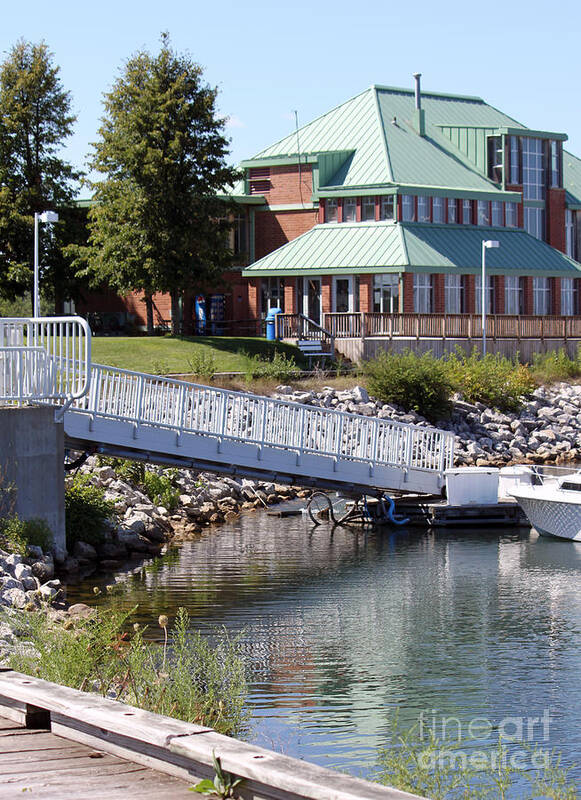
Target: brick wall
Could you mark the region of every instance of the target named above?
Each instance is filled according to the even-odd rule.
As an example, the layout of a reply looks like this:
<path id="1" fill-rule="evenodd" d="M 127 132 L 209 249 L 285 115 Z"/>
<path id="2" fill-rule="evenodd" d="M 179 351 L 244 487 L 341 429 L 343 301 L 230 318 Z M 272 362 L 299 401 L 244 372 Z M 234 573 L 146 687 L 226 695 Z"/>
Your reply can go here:
<path id="1" fill-rule="evenodd" d="M 550 313 L 554 315 L 561 315 L 561 279 L 557 277 L 553 278 L 550 278 Z"/>
<path id="2" fill-rule="evenodd" d="M 493 278 L 494 307 L 493 312 L 496 314 L 505 314 L 505 287 L 504 276 L 495 275 Z"/>
<path id="3" fill-rule="evenodd" d="M 260 314 L 260 298 L 261 278 L 250 278 L 248 281 L 248 309 L 250 318 L 258 318 Z"/>
<path id="4" fill-rule="evenodd" d="M 322 313 L 330 313 L 332 310 L 332 275 L 323 275 L 321 282 L 322 308 Z"/>
<path id="5" fill-rule="evenodd" d="M 269 205 L 306 202 L 311 202 L 312 190 L 312 165 L 301 165 L 299 185 L 299 170 L 298 166 L 275 166 L 270 168 L 270 190 L 264 193 Z"/>
<path id="6" fill-rule="evenodd" d="M 361 312 L 373 312 L 373 274 L 365 274 L 360 276 L 359 289 L 359 307 Z"/>
<path id="7" fill-rule="evenodd" d="M 304 211 L 282 212 L 257 212 L 255 224 L 255 241 L 256 259 L 261 258 L 311 229 L 318 222 L 318 212 L 314 210 L 306 210 Z"/>
<path id="8" fill-rule="evenodd" d="M 414 313 L 413 287 L 413 274 L 406 272 L 403 275 L 403 313 Z"/>
<path id="9" fill-rule="evenodd" d="M 443 314 L 445 310 L 445 295 L 444 291 L 445 285 L 445 276 L 442 274 L 432 274 L 433 298 L 433 313 Z"/>
<path id="10" fill-rule="evenodd" d="M 475 275 L 463 275 L 464 285 L 464 313 L 475 313 Z"/>
<path id="11" fill-rule="evenodd" d="M 297 305 L 296 279 L 292 277 L 285 279 L 284 294 L 284 307 L 285 313 L 297 313 L 298 310 Z"/>
<path id="12" fill-rule="evenodd" d="M 533 315 L 533 280 L 531 276 L 527 276 L 523 278 L 524 288 L 524 311 L 525 315 Z"/>
<path id="13" fill-rule="evenodd" d="M 562 252 L 566 252 L 565 219 L 565 189 L 547 189 L 546 196 L 546 234 L 547 242 Z"/>

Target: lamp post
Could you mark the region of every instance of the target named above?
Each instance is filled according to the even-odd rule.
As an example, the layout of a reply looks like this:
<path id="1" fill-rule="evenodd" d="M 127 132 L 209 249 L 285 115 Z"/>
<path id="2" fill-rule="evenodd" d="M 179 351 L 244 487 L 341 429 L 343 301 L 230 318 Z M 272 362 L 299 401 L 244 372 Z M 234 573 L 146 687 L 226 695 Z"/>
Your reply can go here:
<path id="1" fill-rule="evenodd" d="M 482 274 L 481 281 L 481 303 L 482 325 L 482 356 L 486 355 L 486 294 L 486 250 L 490 248 L 498 248 L 500 245 L 497 240 L 482 240 L 481 263 Z"/>
<path id="2" fill-rule="evenodd" d="M 39 281 L 39 222 L 48 223 L 57 222 L 59 218 L 57 213 L 53 211 L 46 211 L 42 212 L 35 212 L 34 217 L 34 285 L 33 308 L 33 314 L 34 318 L 38 318 L 40 314 Z"/>

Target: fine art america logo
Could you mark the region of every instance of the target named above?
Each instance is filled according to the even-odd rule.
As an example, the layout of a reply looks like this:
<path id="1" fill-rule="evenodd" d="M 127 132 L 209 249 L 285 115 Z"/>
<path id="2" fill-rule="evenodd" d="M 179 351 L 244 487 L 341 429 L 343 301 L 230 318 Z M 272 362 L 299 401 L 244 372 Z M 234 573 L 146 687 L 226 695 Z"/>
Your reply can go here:
<path id="1" fill-rule="evenodd" d="M 453 716 L 443 716 L 434 709 L 419 713 L 418 728 L 420 743 L 425 743 L 425 748 L 419 755 L 420 768 L 428 769 L 441 768 L 486 770 L 509 766 L 517 770 L 532 768 L 541 770 L 550 766 L 550 749 L 543 749 L 540 743 L 548 743 L 550 735 L 550 709 L 545 709 L 541 716 L 507 716 L 496 722 L 482 715 L 465 721 Z M 485 744 L 489 749 L 479 749 Z"/>

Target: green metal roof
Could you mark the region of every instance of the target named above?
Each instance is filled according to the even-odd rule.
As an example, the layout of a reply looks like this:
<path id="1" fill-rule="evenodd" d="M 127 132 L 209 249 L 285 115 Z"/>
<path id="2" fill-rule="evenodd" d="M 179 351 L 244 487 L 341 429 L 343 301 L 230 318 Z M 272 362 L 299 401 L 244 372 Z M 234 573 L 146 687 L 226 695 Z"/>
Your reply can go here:
<path id="1" fill-rule="evenodd" d="M 324 153 L 327 165 L 323 170 L 320 162 L 319 186 L 348 188 L 402 184 L 436 186 L 451 186 L 468 190 L 492 192 L 498 191 L 497 186 L 485 176 L 485 166 L 472 156 L 472 150 L 479 153 L 485 150 L 480 141 L 473 147 L 462 147 L 463 134 L 457 132 L 458 127 L 477 129 L 479 138 L 498 129 L 519 126 L 514 120 L 477 98 L 422 92 L 422 107 L 425 111 L 426 137 L 419 136 L 413 125 L 415 103 L 413 90 L 373 86 L 299 129 L 302 158 L 312 161 L 314 154 Z M 293 133 L 262 151 L 248 163 L 257 164 L 263 159 L 297 159 L 297 134 Z M 328 171 L 329 155 L 340 150 L 342 157 L 332 173 Z"/>
<path id="2" fill-rule="evenodd" d="M 309 274 L 389 272 L 449 272 L 478 273 L 481 268 L 481 242 L 486 239 L 499 240 L 499 249 L 490 249 L 487 254 L 487 267 L 490 273 L 502 274 L 507 273 L 541 276 L 581 276 L 581 265 L 545 243 L 534 238 L 521 229 L 442 225 L 413 223 L 374 222 L 370 223 L 346 223 L 318 225 L 306 233 L 246 268 L 243 272 L 243 276 L 276 276 Z"/>

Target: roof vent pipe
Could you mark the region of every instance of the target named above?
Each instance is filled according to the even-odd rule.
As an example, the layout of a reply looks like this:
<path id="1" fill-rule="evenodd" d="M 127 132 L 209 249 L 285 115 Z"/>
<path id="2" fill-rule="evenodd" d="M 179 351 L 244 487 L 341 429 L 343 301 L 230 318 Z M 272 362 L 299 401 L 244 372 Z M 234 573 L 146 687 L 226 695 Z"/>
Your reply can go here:
<path id="1" fill-rule="evenodd" d="M 415 128 L 417 132 L 421 137 L 425 137 L 425 112 L 421 107 L 421 88 L 420 83 L 421 73 L 414 73 L 415 85 L 415 104 L 414 117 L 413 119 Z"/>
<path id="2" fill-rule="evenodd" d="M 420 81 L 421 77 L 421 73 L 414 73 L 413 76 L 415 80 L 415 107 L 417 110 L 421 110 L 421 86 Z"/>

